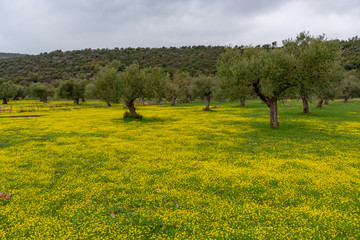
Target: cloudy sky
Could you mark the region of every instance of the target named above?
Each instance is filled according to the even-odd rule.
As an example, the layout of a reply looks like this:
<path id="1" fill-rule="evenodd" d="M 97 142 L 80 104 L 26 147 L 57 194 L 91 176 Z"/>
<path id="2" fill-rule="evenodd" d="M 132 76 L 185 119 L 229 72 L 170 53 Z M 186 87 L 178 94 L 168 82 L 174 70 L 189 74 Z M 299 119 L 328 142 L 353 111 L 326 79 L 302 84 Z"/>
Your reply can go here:
<path id="1" fill-rule="evenodd" d="M 269 43 L 276 41 L 280 44 L 283 39 L 294 38 L 300 31 L 308 31 L 313 35 L 325 34 L 328 39 L 347 39 L 360 34 L 360 0 L 230 0 L 58 0 L 0 0 L 0 52 L 6 52 L 36 54 L 43 52 L 49 52 L 60 49 L 64 51 L 69 50 L 89 48 L 140 47 L 147 47 L 207 45 L 253 45 Z"/>

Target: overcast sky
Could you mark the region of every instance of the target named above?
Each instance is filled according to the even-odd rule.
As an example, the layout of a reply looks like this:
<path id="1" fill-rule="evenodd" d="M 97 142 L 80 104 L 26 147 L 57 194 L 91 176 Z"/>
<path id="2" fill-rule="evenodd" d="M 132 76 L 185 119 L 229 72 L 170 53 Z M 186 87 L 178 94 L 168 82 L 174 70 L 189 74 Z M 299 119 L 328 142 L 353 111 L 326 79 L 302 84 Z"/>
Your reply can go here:
<path id="1" fill-rule="evenodd" d="M 313 35 L 325 34 L 328 39 L 347 39 L 360 34 L 360 0 L 230 0 L 56 0 L 0 0 L 0 52 L 6 52 L 36 54 L 43 52 L 49 52 L 60 49 L 64 51 L 87 48 L 146 47 L 209 45 L 253 45 L 269 43 L 276 41 L 280 44 L 283 39 L 294 38 L 300 31 L 308 31 Z"/>

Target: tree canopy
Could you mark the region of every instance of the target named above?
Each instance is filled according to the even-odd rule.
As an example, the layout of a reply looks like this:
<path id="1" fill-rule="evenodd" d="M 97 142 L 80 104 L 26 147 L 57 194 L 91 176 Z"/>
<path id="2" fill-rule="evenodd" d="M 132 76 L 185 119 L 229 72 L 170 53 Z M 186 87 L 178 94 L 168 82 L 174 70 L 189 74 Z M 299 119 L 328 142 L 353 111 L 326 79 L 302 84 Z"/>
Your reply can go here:
<path id="1" fill-rule="evenodd" d="M 295 40 L 285 40 L 284 43 L 285 48 L 289 50 L 295 57 L 296 61 L 296 81 L 296 92 L 301 98 L 303 102 L 303 113 L 309 113 L 309 106 L 308 102 L 313 95 L 324 95 L 323 97 L 327 97 L 326 95 L 331 95 L 330 91 L 334 81 L 340 81 L 335 75 L 339 75 L 333 70 L 340 70 L 340 65 L 341 63 L 340 58 L 341 54 L 339 45 L 333 41 L 326 41 L 325 36 L 321 35 L 317 37 L 310 36 L 309 33 L 303 32 L 297 36 Z"/>
<path id="2" fill-rule="evenodd" d="M 225 52 L 219 60 L 217 64 L 217 75 L 221 77 L 221 81 L 220 85 L 222 98 L 228 98 L 232 101 L 236 100 L 240 101 L 240 105 L 243 106 L 245 105 L 245 98 L 251 94 L 252 90 L 252 82 L 248 79 L 246 75 L 248 70 L 246 66 L 248 59 L 251 55 L 251 51 L 242 49 L 237 49 L 227 48 Z"/>
<path id="3" fill-rule="evenodd" d="M 217 82 L 215 77 L 211 76 L 200 76 L 196 78 L 195 78 L 192 85 L 192 93 L 194 97 L 200 97 L 206 104 L 205 111 L 210 111 L 210 104 L 211 98 L 214 94 L 217 88 Z"/>
<path id="4" fill-rule="evenodd" d="M 73 99 L 75 104 L 79 104 L 79 100 L 81 99 L 84 101 L 86 82 L 87 84 L 86 80 L 79 80 L 71 79 L 62 83 L 59 87 L 57 91 L 58 98 L 59 97 L 69 99 Z"/>
<path id="5" fill-rule="evenodd" d="M 35 83 L 31 85 L 29 89 L 30 93 L 31 96 L 40 98 L 40 101 L 45 102 L 47 102 L 48 98 L 48 97 L 53 95 L 55 91 L 53 87 L 49 84 L 43 83 Z"/>
<path id="6" fill-rule="evenodd" d="M 12 98 L 15 94 L 17 89 L 15 84 L 11 81 L 0 78 L 0 99 L 4 100 L 3 101 L 2 104 L 7 104 L 8 102 L 8 98 Z"/>
<path id="7" fill-rule="evenodd" d="M 176 103 L 177 98 L 178 99 L 182 102 L 188 102 L 191 97 L 191 87 L 193 79 L 188 72 L 178 71 L 177 70 L 169 80 L 166 86 L 166 95 L 169 100 L 171 100 L 171 104 L 173 107 Z"/>
<path id="8" fill-rule="evenodd" d="M 108 106 L 111 106 L 111 103 L 118 103 L 120 99 L 120 84 L 117 77 L 118 69 L 121 63 L 115 60 L 109 64 L 105 66 L 100 68 L 99 72 L 95 76 L 93 80 L 86 88 L 86 96 L 90 98 L 100 99 L 106 102 Z"/>

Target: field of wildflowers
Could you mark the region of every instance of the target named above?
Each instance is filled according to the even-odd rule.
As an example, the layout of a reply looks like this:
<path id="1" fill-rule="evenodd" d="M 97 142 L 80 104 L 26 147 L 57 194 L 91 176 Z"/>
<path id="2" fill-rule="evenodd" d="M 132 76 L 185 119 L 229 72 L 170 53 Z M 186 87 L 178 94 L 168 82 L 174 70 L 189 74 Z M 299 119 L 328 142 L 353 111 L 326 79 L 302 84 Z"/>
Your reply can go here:
<path id="1" fill-rule="evenodd" d="M 122 104 L 109 107 L 87 103 L 75 108 L 71 103 L 53 101 L 46 104 L 36 104 L 32 101 L 17 102 L 10 113 L 0 113 L 0 191 L 13 194 L 11 200 L 0 200 L 0 239 L 360 239 L 360 101 L 355 100 L 347 104 L 337 101 L 317 110 L 312 104 L 311 114 L 302 114 L 301 101 L 288 101 L 289 107 L 284 107 L 285 103 L 279 103 L 279 115 L 280 129 L 274 130 L 269 128 L 269 109 L 258 101 L 248 102 L 246 107 L 238 107 L 230 103 L 214 103 L 220 107 L 208 112 L 203 111 L 203 103 L 182 104 L 172 107 L 168 105 L 138 106 L 138 112 L 145 117 L 140 120 L 124 120 Z"/>

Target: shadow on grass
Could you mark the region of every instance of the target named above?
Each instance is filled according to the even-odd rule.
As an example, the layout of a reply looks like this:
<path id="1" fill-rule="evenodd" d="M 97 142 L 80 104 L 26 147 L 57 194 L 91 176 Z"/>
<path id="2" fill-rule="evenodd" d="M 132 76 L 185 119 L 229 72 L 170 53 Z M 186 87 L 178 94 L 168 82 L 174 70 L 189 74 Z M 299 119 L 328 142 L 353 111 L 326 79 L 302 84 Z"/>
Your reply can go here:
<path id="1" fill-rule="evenodd" d="M 131 122 L 148 123 L 160 123 L 168 121 L 175 121 L 174 119 L 166 118 L 168 119 L 163 119 L 155 117 L 145 117 L 141 118 L 119 118 L 113 119 L 110 121 L 117 123 L 127 123 Z"/>
<path id="2" fill-rule="evenodd" d="M 0 118 L 21 118 L 36 117 L 41 117 L 45 115 L 24 115 L 22 116 L 1 116 Z"/>

